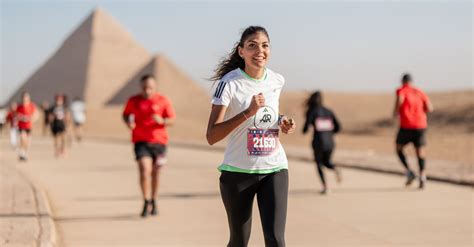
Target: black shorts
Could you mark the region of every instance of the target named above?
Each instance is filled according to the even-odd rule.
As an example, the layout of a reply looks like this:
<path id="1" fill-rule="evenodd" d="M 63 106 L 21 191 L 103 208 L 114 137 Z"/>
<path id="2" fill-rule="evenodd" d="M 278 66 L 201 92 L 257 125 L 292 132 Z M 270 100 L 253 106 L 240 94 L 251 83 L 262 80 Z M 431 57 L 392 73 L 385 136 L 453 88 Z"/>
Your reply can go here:
<path id="1" fill-rule="evenodd" d="M 161 144 L 157 143 L 138 142 L 134 144 L 134 148 L 135 156 L 137 161 L 143 157 L 150 157 L 153 159 L 153 163 L 157 165 L 164 165 L 165 161 L 166 153 L 166 149 L 167 149 L 166 145 Z"/>
<path id="2" fill-rule="evenodd" d="M 30 134 L 31 133 L 31 129 L 18 129 L 18 133 L 22 134 L 20 133 L 25 132 L 26 134 Z"/>
<path id="3" fill-rule="evenodd" d="M 54 121 L 53 122 L 51 125 L 51 129 L 53 136 L 55 136 L 61 134 L 65 132 L 66 128 L 64 121 L 56 121 L 58 120 Z"/>
<path id="4" fill-rule="evenodd" d="M 403 145 L 405 145 L 411 142 L 413 143 L 415 147 L 420 147 L 426 145 L 426 140 L 425 135 L 426 129 L 405 129 L 401 128 L 398 133 L 397 136 L 396 140 L 396 144 Z"/>

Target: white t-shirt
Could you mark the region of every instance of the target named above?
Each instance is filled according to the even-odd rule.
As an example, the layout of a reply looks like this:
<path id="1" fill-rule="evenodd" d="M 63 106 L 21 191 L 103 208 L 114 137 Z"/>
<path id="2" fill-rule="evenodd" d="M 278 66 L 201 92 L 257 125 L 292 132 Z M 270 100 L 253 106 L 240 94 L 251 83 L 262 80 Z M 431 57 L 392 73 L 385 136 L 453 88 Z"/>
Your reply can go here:
<path id="1" fill-rule="evenodd" d="M 72 116 L 75 123 L 84 123 L 86 119 L 85 112 L 85 106 L 84 102 L 80 101 L 73 101 L 70 107 Z"/>
<path id="2" fill-rule="evenodd" d="M 258 113 L 241 124 L 229 134 L 224 160 L 219 169 L 221 170 L 247 172 L 248 173 L 265 173 L 288 168 L 288 162 L 285 152 L 278 139 L 279 131 L 278 123 L 279 109 L 279 101 L 280 93 L 285 82 L 283 76 L 267 69 L 263 79 L 259 81 L 248 76 L 245 72 L 240 69 L 235 69 L 224 76 L 216 86 L 211 103 L 215 105 L 222 105 L 227 106 L 224 121 L 230 119 L 248 108 L 253 96 L 262 93 L 265 98 L 265 107 L 260 108 Z"/>

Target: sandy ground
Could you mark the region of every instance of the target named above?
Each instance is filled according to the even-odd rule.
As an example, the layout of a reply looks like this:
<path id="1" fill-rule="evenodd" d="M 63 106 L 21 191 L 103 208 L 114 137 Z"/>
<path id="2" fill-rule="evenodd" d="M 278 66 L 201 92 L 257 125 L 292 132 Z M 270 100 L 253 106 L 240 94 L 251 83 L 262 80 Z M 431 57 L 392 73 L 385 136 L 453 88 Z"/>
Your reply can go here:
<path id="1" fill-rule="evenodd" d="M 162 172 L 160 199 L 160 216 L 140 220 L 138 216 L 141 206 L 141 201 L 137 181 L 138 177 L 130 143 L 123 142 L 88 141 L 73 145 L 67 159 L 53 159 L 51 140 L 38 137 L 34 140 L 29 163 L 18 163 L 13 152 L 5 152 L 5 160 L 36 179 L 46 190 L 53 208 L 53 216 L 61 238 L 61 243 L 65 246 L 224 246 L 228 237 L 227 222 L 218 189 L 218 174 L 216 167 L 223 157 L 221 151 L 188 148 L 174 145 L 170 147 L 169 162 Z M 344 183 L 336 186 L 332 174 L 327 174 L 333 192 L 328 196 L 318 195 L 319 184 L 312 162 L 290 161 L 290 181 L 289 206 L 286 238 L 288 246 L 472 246 L 473 195 L 472 190 L 466 187 L 434 182 L 429 182 L 426 191 L 420 191 L 414 188 L 403 188 L 404 177 L 343 169 Z M 263 246 L 263 239 L 257 209 L 255 208 L 250 246 Z M 2 140 L 2 150 L 6 150 L 7 142 Z"/>

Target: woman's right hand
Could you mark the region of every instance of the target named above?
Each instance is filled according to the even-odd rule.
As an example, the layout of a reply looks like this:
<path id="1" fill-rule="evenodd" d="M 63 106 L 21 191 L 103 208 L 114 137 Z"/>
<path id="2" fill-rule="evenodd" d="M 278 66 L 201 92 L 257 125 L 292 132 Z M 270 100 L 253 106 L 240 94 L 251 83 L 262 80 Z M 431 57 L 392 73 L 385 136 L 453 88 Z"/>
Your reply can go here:
<path id="1" fill-rule="evenodd" d="M 265 106 L 265 99 L 262 92 L 257 95 L 254 95 L 252 98 L 250 105 L 247 109 L 246 112 L 246 116 L 249 117 L 254 116 L 261 107 Z"/>

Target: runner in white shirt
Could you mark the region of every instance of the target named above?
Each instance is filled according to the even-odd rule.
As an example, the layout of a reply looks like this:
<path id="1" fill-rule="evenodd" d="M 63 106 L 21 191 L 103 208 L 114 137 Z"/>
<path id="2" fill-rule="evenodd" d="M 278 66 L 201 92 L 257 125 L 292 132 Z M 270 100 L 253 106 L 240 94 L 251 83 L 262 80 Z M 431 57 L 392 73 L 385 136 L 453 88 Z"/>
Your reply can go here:
<path id="1" fill-rule="evenodd" d="M 81 141 L 82 140 L 83 132 L 83 126 L 86 120 L 85 107 L 85 103 L 77 97 L 75 97 L 70 107 L 71 112 L 74 124 L 74 128 L 75 136 L 77 141 Z"/>
<path id="2" fill-rule="evenodd" d="M 222 199 L 227 212 L 230 230 L 230 238 L 228 246 L 247 246 L 250 235 L 253 199 L 257 195 L 259 208 L 265 239 L 265 246 L 285 246 L 284 235 L 285 231 L 288 191 L 288 163 L 285 152 L 279 141 L 280 128 L 283 133 L 289 134 L 294 132 L 295 124 L 291 118 L 279 115 L 279 98 L 281 90 L 285 82 L 282 76 L 265 67 L 270 55 L 269 37 L 267 31 L 262 27 L 250 26 L 242 34 L 240 41 L 228 57 L 218 67 L 212 80 L 219 81 L 216 86 L 212 101 L 212 107 L 207 132 L 207 140 L 211 145 L 229 136 L 223 163 L 218 167 L 221 172 L 220 181 L 220 187 Z"/>

